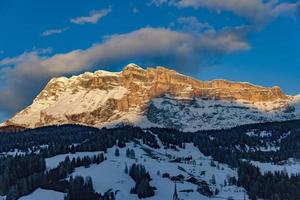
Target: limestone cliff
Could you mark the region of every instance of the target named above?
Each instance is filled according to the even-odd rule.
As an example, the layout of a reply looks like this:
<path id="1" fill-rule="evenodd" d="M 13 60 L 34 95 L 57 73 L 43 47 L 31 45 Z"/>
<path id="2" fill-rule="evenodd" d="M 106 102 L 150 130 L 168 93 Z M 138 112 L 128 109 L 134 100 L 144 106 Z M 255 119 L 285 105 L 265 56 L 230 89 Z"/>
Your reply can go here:
<path id="1" fill-rule="evenodd" d="M 3 124 L 6 125 L 16 125 L 26 127 L 37 127 L 54 124 L 76 123 L 97 126 L 104 126 L 122 122 L 134 124 L 146 120 L 148 124 L 158 124 L 157 120 L 153 119 L 153 116 L 149 118 L 153 101 L 163 98 L 170 98 L 179 102 L 184 101 L 191 101 L 195 100 L 203 102 L 220 102 L 241 105 L 262 112 L 283 111 L 291 107 L 289 103 L 294 99 L 282 93 L 281 89 L 277 87 L 268 88 L 254 85 L 248 83 L 232 82 L 226 80 L 200 81 L 163 67 L 150 68 L 144 69 L 134 64 L 129 64 L 120 72 L 109 72 L 100 70 L 93 73 L 87 72 L 81 75 L 68 78 L 64 77 L 56 78 L 52 79 L 35 99 L 31 105 Z M 199 120 L 199 126 L 203 121 Z M 165 126 L 165 124 L 159 124 Z"/>

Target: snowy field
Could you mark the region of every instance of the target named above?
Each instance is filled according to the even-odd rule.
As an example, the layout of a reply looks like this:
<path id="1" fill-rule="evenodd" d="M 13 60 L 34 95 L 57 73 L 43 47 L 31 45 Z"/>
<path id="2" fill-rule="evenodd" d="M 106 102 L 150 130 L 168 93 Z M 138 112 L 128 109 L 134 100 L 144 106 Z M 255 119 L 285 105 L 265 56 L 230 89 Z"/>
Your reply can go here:
<path id="1" fill-rule="evenodd" d="M 256 166 L 260 169 L 261 173 L 273 172 L 273 173 L 277 171 L 282 171 L 287 172 L 289 176 L 293 174 L 299 174 L 300 172 L 300 162 L 294 161 L 293 159 L 289 159 L 286 164 L 281 165 L 270 163 L 264 163 L 257 161 L 251 161 L 252 164 Z"/>
<path id="2" fill-rule="evenodd" d="M 188 178 L 190 173 L 197 178 L 204 180 L 206 180 L 208 183 L 214 173 L 216 180 L 216 186 L 221 192 L 214 198 L 209 198 L 197 192 L 197 186 L 188 182 L 178 183 L 177 188 L 180 198 L 185 199 L 217 199 L 224 198 L 226 199 L 231 196 L 236 200 L 240 199 L 242 200 L 244 196 L 243 188 L 233 187 L 234 186 L 221 187 L 223 184 L 227 176 L 237 176 L 236 172 L 225 165 L 219 164 L 219 166 L 213 167 L 210 166 L 211 159 L 205 156 L 196 148 L 192 144 L 187 144 L 185 149 L 179 149 L 179 151 L 162 149 L 155 150 L 145 146 L 135 145 L 131 143 L 126 146 L 127 147 L 120 150 L 120 156 L 115 158 L 114 153 L 116 147 L 112 148 L 107 151 L 107 160 L 99 165 L 93 165 L 89 168 L 80 167 L 76 169 L 72 175 L 92 176 L 95 190 L 102 193 L 112 188 L 119 191 L 116 197 L 121 200 L 122 199 L 134 200 L 138 199 L 136 195 L 129 193 L 130 189 L 134 186 L 134 182 L 124 171 L 126 164 L 130 167 L 132 163 L 136 163 L 144 165 L 152 178 L 151 185 L 156 187 L 155 196 L 147 199 L 166 200 L 171 199 L 174 191 L 174 183 L 168 179 L 160 177 L 164 173 L 169 173 L 172 177 L 181 174 Z M 196 163 L 170 163 L 168 157 L 171 156 L 179 157 L 192 156 Z M 132 159 L 126 157 L 126 148 L 135 149 L 136 160 Z M 159 159 L 152 159 L 146 155 L 145 151 L 140 148 L 147 148 L 153 151 L 152 153 L 161 158 Z M 194 191 L 189 193 L 183 192 L 179 192 L 182 190 L 192 190 Z M 206 171 L 205 175 L 200 175 L 202 171 Z M 159 170 L 160 175 L 156 174 Z M 181 170 L 177 168 L 181 166 Z M 186 171 L 182 171 L 183 168 Z"/>
<path id="3" fill-rule="evenodd" d="M 120 149 L 120 156 L 115 156 L 115 150 L 117 147 L 110 148 L 104 155 L 108 159 L 98 165 L 94 164 L 88 168 L 82 167 L 76 168 L 72 176 L 80 175 L 84 177 L 88 176 L 92 176 L 95 192 L 103 193 L 110 189 L 117 191 L 116 199 L 121 200 L 136 200 L 139 198 L 134 194 L 130 194 L 130 189 L 134 187 L 135 183 L 128 174 L 124 172 L 126 164 L 128 168 L 134 163 L 143 164 L 153 180 L 149 183 L 156 187 L 155 196 L 147 199 L 152 200 L 171 200 L 174 192 L 174 182 L 167 178 L 162 178 L 162 173 L 169 173 L 171 177 L 181 174 L 186 178 L 194 177 L 200 180 L 204 180 L 209 184 L 215 175 L 216 184 L 210 184 L 210 188 L 214 190 L 217 189 L 221 192 L 211 198 L 201 195 L 197 190 L 197 185 L 184 181 L 177 184 L 177 189 L 180 199 L 189 200 L 201 199 L 202 200 L 210 200 L 225 199 L 232 197 L 236 200 L 244 200 L 244 189 L 236 186 L 224 186 L 224 181 L 229 177 L 237 177 L 236 169 L 231 169 L 226 165 L 215 162 L 215 166 L 211 166 L 211 157 L 204 156 L 196 147 L 191 144 L 186 144 L 184 149 L 177 147 L 177 149 L 164 149 L 160 143 L 161 148 L 157 149 L 153 149 L 146 145 L 131 142 L 126 144 L 125 148 Z M 23 197 L 20 200 L 59 200 L 63 200 L 64 193 L 48 190 L 38 189 L 31 194 Z M 88 156 L 93 156 L 104 152 L 78 152 L 74 154 L 65 154 L 59 155 L 46 159 L 47 170 L 55 167 L 68 156 L 72 159 L 73 158 Z M 129 148 L 134 150 L 135 154 L 135 159 L 128 158 L 125 151 Z M 178 162 L 169 162 L 175 158 L 185 158 L 191 156 L 193 160 Z M 187 192 L 182 190 L 189 190 L 193 192 Z M 248 199 L 247 194 L 245 199 Z"/>
<path id="4" fill-rule="evenodd" d="M 64 199 L 64 195 L 63 193 L 50 190 L 47 190 L 41 189 L 40 188 L 36 190 L 31 194 L 26 196 L 21 197 L 19 200 L 62 200 Z"/>
<path id="5" fill-rule="evenodd" d="M 99 165 L 92 165 L 88 168 L 78 167 L 72 175 L 74 176 L 79 175 L 86 177 L 87 176 L 91 176 L 93 180 L 95 190 L 98 192 L 103 193 L 112 188 L 119 193 L 115 196 L 119 199 L 124 199 L 133 200 L 138 199 L 136 195 L 130 194 L 130 190 L 135 184 L 133 180 L 124 171 L 126 164 L 128 168 L 134 163 L 136 163 L 144 165 L 152 178 L 151 185 L 156 187 L 155 196 L 148 199 L 163 199 L 161 200 L 171 199 L 174 191 L 174 183 L 167 178 L 162 178 L 162 173 L 169 173 L 171 177 L 181 174 L 186 178 L 193 176 L 198 179 L 204 180 L 209 183 L 213 175 L 216 177 L 216 185 L 211 186 L 213 189 L 217 188 L 221 191 L 217 196 L 210 198 L 204 196 L 197 192 L 197 186 L 191 183 L 185 181 L 177 184 L 177 187 L 180 198 L 185 199 L 216 199 L 232 197 L 235 199 L 243 199 L 244 195 L 244 189 L 233 186 L 229 186 L 223 187 L 224 181 L 228 176 L 237 176 L 236 170 L 231 169 L 226 165 L 216 163 L 215 167 L 211 167 L 211 158 L 205 156 L 195 147 L 191 144 L 187 144 L 185 149 L 178 148 L 177 150 L 160 148 L 161 149 L 153 149 L 145 145 L 141 144 L 128 143 L 125 148 L 120 149 L 120 156 L 116 157 L 115 152 L 116 147 L 110 148 L 105 155 L 107 159 Z M 102 152 L 80 152 L 75 154 L 65 154 L 46 159 L 47 168 L 52 168 L 58 165 L 59 162 L 64 160 L 67 155 L 71 158 L 79 156 L 93 156 Z M 187 157 L 192 156 L 192 161 L 181 163 L 168 162 L 177 157 Z M 134 150 L 136 159 L 133 159 L 126 157 L 126 152 L 127 148 Z M 183 190 L 193 190 L 193 192 L 179 192 Z M 155 160 L 146 152 L 150 153 L 157 158 Z M 206 174 L 202 174 L 204 170 Z"/>

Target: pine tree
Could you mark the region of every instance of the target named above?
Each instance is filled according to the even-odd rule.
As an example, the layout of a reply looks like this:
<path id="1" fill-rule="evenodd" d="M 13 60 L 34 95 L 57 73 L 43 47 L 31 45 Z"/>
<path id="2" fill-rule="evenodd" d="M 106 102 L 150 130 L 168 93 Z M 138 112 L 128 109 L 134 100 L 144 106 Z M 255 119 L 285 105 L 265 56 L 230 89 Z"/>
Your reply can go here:
<path id="1" fill-rule="evenodd" d="M 94 192 L 94 189 L 92 179 L 89 175 L 87 178 L 86 176 L 85 182 L 86 188 L 87 186 L 88 191 L 90 191 Z"/>
<path id="2" fill-rule="evenodd" d="M 161 174 L 159 170 L 157 172 L 157 176 L 161 176 L 159 175 Z"/>
<path id="3" fill-rule="evenodd" d="M 115 151 L 115 156 L 118 157 L 120 156 L 120 153 L 118 148 L 116 148 Z"/>
<path id="4" fill-rule="evenodd" d="M 216 179 L 214 174 L 213 173 L 211 180 L 210 179 L 211 184 L 215 185 L 216 183 Z"/>
<path id="5" fill-rule="evenodd" d="M 126 157 L 130 158 L 130 149 L 128 147 L 126 150 Z"/>
<path id="6" fill-rule="evenodd" d="M 19 196 L 19 192 L 17 187 L 16 186 L 15 184 L 14 186 L 13 186 L 10 188 L 6 198 L 6 200 L 16 200 Z"/>

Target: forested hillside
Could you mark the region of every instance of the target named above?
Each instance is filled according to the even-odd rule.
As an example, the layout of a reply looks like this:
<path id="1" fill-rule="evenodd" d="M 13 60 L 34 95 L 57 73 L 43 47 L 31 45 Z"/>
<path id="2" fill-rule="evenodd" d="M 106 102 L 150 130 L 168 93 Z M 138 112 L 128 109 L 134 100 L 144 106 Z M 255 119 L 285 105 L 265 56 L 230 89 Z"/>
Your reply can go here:
<path id="1" fill-rule="evenodd" d="M 82 191 L 83 196 L 87 196 L 91 199 L 107 198 L 112 199 L 117 198 L 113 190 L 102 194 L 95 192 L 91 185 L 92 180 L 70 176 L 74 170 L 81 166 L 87 168 L 91 165 L 100 165 L 109 155 L 105 153 L 114 146 L 120 149 L 128 148 L 128 143 L 144 144 L 140 148 L 149 159 L 160 160 L 160 154 L 155 154 L 155 149 L 182 151 L 179 149 L 185 149 L 187 144 L 192 144 L 200 150 L 204 155 L 212 157 L 211 167 L 217 167 L 218 163 L 226 164 L 237 171 L 237 177 L 229 179 L 222 185 L 230 184 L 245 188 L 250 199 L 262 198 L 267 199 L 299 199 L 300 176 L 296 174 L 290 175 L 285 171 L 264 173 L 250 161 L 267 162 L 283 166 L 291 158 L 300 160 L 300 121 L 281 122 L 247 125 L 229 129 L 210 131 L 201 131 L 194 133 L 183 132 L 173 129 L 156 128 L 144 129 L 128 126 L 110 129 L 98 129 L 89 127 L 73 125 L 53 126 L 26 130 L 22 132 L 1 133 L 0 138 L 0 150 L 1 154 L 0 163 L 0 195 L 6 195 L 8 200 L 13 200 L 30 193 L 39 187 L 65 193 L 66 199 L 76 199 L 80 194 L 75 193 Z M 136 186 L 131 190 L 131 194 L 136 194 L 140 197 L 155 196 L 155 186 L 150 182 L 151 178 L 146 170 L 148 165 L 135 165 L 125 167 L 130 177 L 136 182 Z M 56 168 L 48 169 L 45 164 L 45 159 L 64 154 L 75 154 L 79 152 L 104 152 L 91 157 L 73 158 L 66 157 Z M 213 193 L 208 192 L 217 180 L 213 180 L 207 189 L 203 186 L 202 180 L 192 175 L 189 180 L 197 185 L 200 193 L 212 197 L 217 194 L 218 186 Z M 192 157 L 170 157 L 169 163 L 195 162 Z M 127 149 L 126 157 L 136 159 L 135 155 Z M 117 160 L 121 153 L 116 149 L 114 156 Z M 180 177 L 169 179 L 174 182 L 181 181 Z"/>

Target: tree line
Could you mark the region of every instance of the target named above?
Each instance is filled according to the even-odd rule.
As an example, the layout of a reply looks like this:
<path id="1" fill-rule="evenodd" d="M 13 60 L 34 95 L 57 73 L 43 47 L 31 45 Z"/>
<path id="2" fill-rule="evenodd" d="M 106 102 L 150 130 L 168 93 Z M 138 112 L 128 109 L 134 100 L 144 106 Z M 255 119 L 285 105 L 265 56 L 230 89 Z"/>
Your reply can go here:
<path id="1" fill-rule="evenodd" d="M 60 162 L 56 168 L 51 169 L 47 171 L 36 168 L 37 170 L 26 176 L 19 177 L 14 179 L 12 183 L 4 179 L 0 186 L 1 191 L 3 191 L 2 195 L 6 195 L 6 200 L 15 200 L 22 196 L 29 194 L 39 187 L 47 189 L 52 189 L 52 190 L 64 192 L 68 190 L 70 184 L 60 180 L 67 178 L 66 177 L 73 172 L 76 167 L 84 166 L 87 167 L 91 164 L 100 164 L 105 159 L 103 154 L 93 156 L 92 158 L 86 156 L 82 158 L 79 157 L 71 159 L 67 156 L 64 161 Z M 19 171 L 25 171 L 26 173 L 26 169 L 19 169 Z M 9 176 L 13 176 L 13 173 L 7 175 Z M 28 158 L 28 163 L 30 160 Z M 26 158 L 26 156 L 23 157 Z"/>

